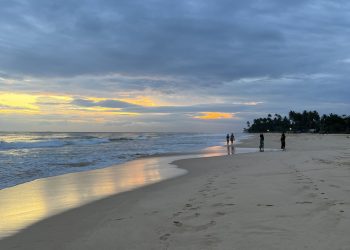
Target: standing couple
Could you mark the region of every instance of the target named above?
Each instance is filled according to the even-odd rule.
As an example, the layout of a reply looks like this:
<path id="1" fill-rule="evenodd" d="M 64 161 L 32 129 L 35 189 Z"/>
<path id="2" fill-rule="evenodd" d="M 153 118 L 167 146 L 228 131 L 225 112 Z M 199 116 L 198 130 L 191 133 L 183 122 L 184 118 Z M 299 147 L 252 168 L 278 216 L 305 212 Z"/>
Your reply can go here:
<path id="1" fill-rule="evenodd" d="M 231 155 L 235 153 L 234 144 L 235 138 L 233 133 L 230 134 L 232 135 L 227 134 L 226 138 L 227 146 L 227 150 L 229 156 L 231 153 Z M 231 141 L 231 146 L 230 144 Z"/>
<path id="2" fill-rule="evenodd" d="M 281 144 L 281 148 L 284 152 L 285 150 L 286 137 L 284 131 L 281 136 L 281 140 L 280 138 Z M 260 137 L 260 143 L 259 148 L 260 152 L 263 152 L 264 150 L 264 136 L 261 132 Z"/>
<path id="3" fill-rule="evenodd" d="M 229 145 L 230 141 L 232 146 L 233 144 L 233 143 L 235 140 L 234 134 L 232 133 L 231 132 L 231 137 L 228 133 L 226 137 L 227 145 Z"/>

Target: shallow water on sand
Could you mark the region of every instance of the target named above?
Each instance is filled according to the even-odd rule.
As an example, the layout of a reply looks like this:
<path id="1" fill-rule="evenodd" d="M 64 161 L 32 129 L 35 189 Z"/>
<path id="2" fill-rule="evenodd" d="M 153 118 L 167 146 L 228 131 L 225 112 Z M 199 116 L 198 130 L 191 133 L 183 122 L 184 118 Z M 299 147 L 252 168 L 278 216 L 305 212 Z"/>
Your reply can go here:
<path id="1" fill-rule="evenodd" d="M 119 164 L 145 156 L 174 153 L 195 152 L 211 146 L 219 145 L 223 145 L 226 135 L 218 134 L 188 133 L 54 133 L 50 132 L 30 133 L 10 133 L 0 132 L 0 189 L 6 188 L 37 179 L 42 178 L 75 172 L 79 172 L 107 167 L 115 164 Z M 236 135 L 237 140 L 252 136 L 238 132 Z"/>
<path id="2" fill-rule="evenodd" d="M 137 188 L 181 175 L 186 174 L 186 170 L 178 168 L 170 163 L 176 160 L 189 158 L 218 156 L 229 154 L 225 147 L 219 146 L 209 148 L 198 154 L 179 155 L 162 157 L 151 157 L 136 160 L 106 168 L 77 173 L 73 173 L 41 179 L 19 185 L 13 187 L 0 190 L 0 238 L 9 236 L 38 221 L 48 217 L 102 198 Z M 243 153 L 257 152 L 259 149 L 243 148 L 235 148 L 234 153 L 238 154 Z"/>

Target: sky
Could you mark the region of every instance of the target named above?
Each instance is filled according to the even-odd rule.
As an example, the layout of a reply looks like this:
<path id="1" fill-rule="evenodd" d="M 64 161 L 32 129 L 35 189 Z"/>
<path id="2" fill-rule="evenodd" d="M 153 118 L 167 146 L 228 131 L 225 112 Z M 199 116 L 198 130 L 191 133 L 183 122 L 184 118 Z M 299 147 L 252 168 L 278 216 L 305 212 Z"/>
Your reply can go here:
<path id="1" fill-rule="evenodd" d="M 248 120 L 276 113 L 287 115 L 289 111 L 316 110 L 323 114 L 349 114 L 350 106 L 350 45 L 350 2 L 345 0 L 296 0 L 292 1 L 274 0 L 67 0 L 0 0 L 0 131 L 148 131 L 219 132 L 242 131 Z"/>

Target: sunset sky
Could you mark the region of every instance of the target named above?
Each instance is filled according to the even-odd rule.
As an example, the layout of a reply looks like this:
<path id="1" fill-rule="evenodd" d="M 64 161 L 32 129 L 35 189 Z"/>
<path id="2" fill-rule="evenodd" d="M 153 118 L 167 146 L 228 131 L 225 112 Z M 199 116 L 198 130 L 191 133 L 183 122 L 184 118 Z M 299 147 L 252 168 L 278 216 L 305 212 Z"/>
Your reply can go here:
<path id="1" fill-rule="evenodd" d="M 270 0 L 245 0 L 240 1 L 218 0 L 64 0 L 3 0 L 0 9 L 0 131 L 187 131 L 204 132 L 241 131 L 247 120 L 273 113 L 288 114 L 289 110 L 301 111 L 315 109 L 322 113 L 349 114 L 350 106 L 350 15 L 350 2 L 343 0 L 296 0 L 292 1 Z"/>

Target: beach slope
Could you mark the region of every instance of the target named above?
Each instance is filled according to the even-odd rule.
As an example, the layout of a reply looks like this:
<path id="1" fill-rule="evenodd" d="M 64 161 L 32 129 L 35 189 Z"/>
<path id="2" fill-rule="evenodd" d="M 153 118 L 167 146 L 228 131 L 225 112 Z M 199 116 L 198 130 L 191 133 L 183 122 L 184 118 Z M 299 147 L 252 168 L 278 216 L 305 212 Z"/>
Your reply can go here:
<path id="1" fill-rule="evenodd" d="M 350 249 L 350 139 L 345 135 L 302 135 L 287 135 L 287 151 L 255 153 L 183 160 L 174 163 L 180 167 L 186 169 L 190 172 L 183 176 L 114 196 L 59 214 L 35 224 L 15 235 L 0 241 L 0 249 L 152 249 L 323 249 Z M 279 135 L 265 134 L 265 148 L 279 148 Z M 245 147 L 256 147 L 259 140 L 255 137 L 245 142 Z"/>

